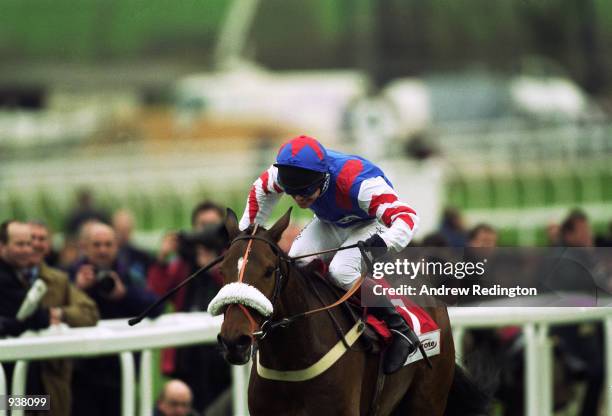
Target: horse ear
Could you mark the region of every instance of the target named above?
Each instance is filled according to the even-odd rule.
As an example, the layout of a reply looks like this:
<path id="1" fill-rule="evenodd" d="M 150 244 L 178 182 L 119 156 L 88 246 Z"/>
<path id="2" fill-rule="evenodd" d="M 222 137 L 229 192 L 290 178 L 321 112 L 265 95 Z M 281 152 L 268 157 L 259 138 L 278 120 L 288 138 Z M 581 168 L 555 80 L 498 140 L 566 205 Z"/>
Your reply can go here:
<path id="1" fill-rule="evenodd" d="M 286 213 L 272 226 L 268 232 L 273 241 L 278 242 L 280 239 L 282 234 L 289 225 L 292 208 L 291 206 Z"/>
<path id="2" fill-rule="evenodd" d="M 240 231 L 236 214 L 231 208 L 227 208 L 225 220 L 225 228 L 227 232 L 228 240 L 231 241 L 240 233 Z"/>

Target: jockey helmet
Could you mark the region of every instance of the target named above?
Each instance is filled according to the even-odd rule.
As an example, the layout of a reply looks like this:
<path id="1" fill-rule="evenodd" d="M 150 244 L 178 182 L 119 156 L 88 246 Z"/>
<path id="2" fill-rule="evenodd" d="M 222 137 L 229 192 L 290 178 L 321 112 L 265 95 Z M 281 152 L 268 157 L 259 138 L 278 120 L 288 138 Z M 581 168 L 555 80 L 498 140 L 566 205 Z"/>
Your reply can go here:
<path id="1" fill-rule="evenodd" d="M 300 136 L 286 142 L 280 149 L 278 153 L 275 165 L 278 169 L 278 179 L 285 192 L 291 195 L 309 195 L 315 192 L 324 182 L 328 176 L 328 167 L 327 154 L 325 149 L 316 139 L 306 136 Z"/>

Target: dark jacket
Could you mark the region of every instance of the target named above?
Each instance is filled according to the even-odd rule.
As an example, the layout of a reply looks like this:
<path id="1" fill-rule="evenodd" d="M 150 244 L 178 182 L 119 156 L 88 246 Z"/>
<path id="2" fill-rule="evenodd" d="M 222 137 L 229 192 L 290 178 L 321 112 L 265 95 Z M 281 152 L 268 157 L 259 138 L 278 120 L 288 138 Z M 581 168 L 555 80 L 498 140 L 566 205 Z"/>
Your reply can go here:
<path id="1" fill-rule="evenodd" d="M 96 303 L 100 312 L 101 319 L 109 319 L 128 318 L 133 317 L 139 314 L 147 307 L 158 299 L 158 296 L 146 287 L 146 276 L 136 274 L 120 261 L 116 261 L 112 268 L 119 276 L 126 288 L 126 293 L 125 297 L 117 301 L 112 301 L 103 296 L 96 286 L 85 291 Z M 69 270 L 72 281 L 74 281 L 78 270 L 82 265 L 89 264 L 88 259 L 81 259 L 71 266 Z M 160 307 L 150 313 L 150 316 L 158 316 L 164 310 Z"/>
<path id="2" fill-rule="evenodd" d="M 59 270 L 51 268 L 43 264 L 38 271 L 38 277 L 46 283 L 47 291 L 41 300 L 39 309 L 30 318 L 23 322 L 18 321 L 15 316 L 26 295 L 28 288 L 28 284 L 20 280 L 16 271 L 8 264 L 0 260 L 0 335 L 18 335 L 29 329 L 41 329 L 49 326 L 49 307 L 62 307 L 65 322 L 71 326 L 80 326 L 95 325 L 98 319 L 98 312 L 93 301 L 80 291 L 69 284 L 67 275 Z M 60 416 L 69 414 L 71 397 L 70 390 L 70 380 L 72 372 L 71 361 L 66 359 L 31 361 L 28 371 L 28 394 L 47 394 L 52 396 L 50 416 Z M 6 370 L 12 373 L 12 366 Z"/>
<path id="3" fill-rule="evenodd" d="M 23 322 L 18 321 L 15 317 L 29 289 L 28 285 L 21 281 L 16 271 L 12 266 L 0 259 L 0 337 L 9 336 L 17 336 L 27 330 L 35 330 L 49 327 L 49 309 L 42 307 L 38 308 L 34 314 Z"/>
<path id="4" fill-rule="evenodd" d="M 139 314 L 147 307 L 158 299 L 157 295 L 146 288 L 146 278 L 130 272 L 129 268 L 120 261 L 116 261 L 111 269 L 118 274 L 126 289 L 126 295 L 121 299 L 116 301 L 108 299 L 95 285 L 85 292 L 97 303 L 101 319 L 109 319 L 130 318 Z M 119 394 L 118 383 L 120 379 L 120 369 L 118 356 L 103 356 L 74 361 L 73 390 L 77 386 L 96 390 L 105 401 L 119 403 Z M 69 271 L 72 281 L 76 278 L 77 272 L 82 265 L 89 264 L 88 259 L 81 259 L 70 267 Z M 77 409 L 83 407 L 83 397 L 77 397 L 75 392 L 74 405 Z M 151 312 L 150 316 L 157 316 L 164 310 L 160 307 Z"/>

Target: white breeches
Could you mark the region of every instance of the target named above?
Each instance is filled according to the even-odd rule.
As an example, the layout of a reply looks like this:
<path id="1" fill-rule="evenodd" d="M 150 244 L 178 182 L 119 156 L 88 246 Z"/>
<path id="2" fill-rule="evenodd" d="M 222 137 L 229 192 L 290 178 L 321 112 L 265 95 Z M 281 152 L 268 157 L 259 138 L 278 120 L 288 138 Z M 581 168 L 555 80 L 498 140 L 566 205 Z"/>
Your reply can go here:
<path id="1" fill-rule="evenodd" d="M 377 220 L 362 222 L 346 228 L 342 228 L 330 223 L 322 221 L 315 216 L 313 220 L 304 227 L 293 243 L 289 252 L 289 256 L 298 256 L 320 251 L 351 245 L 359 241 L 364 240 L 374 234 L 383 232 L 385 226 Z M 359 248 L 353 248 L 326 255 L 313 256 L 298 260 L 298 264 L 306 264 L 318 258 L 326 262 L 332 259 L 329 268 L 330 276 L 335 285 L 347 291 L 361 275 L 362 269 L 362 260 Z"/>

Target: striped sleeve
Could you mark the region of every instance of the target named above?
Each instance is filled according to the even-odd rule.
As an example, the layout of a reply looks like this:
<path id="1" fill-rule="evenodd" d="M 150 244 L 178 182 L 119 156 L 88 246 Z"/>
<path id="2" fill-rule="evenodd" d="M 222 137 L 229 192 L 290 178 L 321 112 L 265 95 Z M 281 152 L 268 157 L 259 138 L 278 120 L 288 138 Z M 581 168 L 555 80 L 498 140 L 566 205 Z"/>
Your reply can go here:
<path id="1" fill-rule="evenodd" d="M 262 173 L 252 185 L 247 200 L 245 210 L 239 224 L 239 228 L 243 230 L 253 223 L 264 224 L 270 216 L 272 210 L 280 198 L 283 191 L 278 183 L 278 170 L 275 166 L 271 166 L 267 170 Z"/>
<path id="2" fill-rule="evenodd" d="M 397 193 L 381 176 L 362 181 L 359 189 L 358 200 L 360 208 L 371 216 L 374 216 L 388 228 L 380 235 L 387 245 L 387 247 L 391 248 L 398 252 L 405 248 L 411 241 L 418 227 L 419 219 L 415 211 L 407 204 L 399 200 Z"/>

